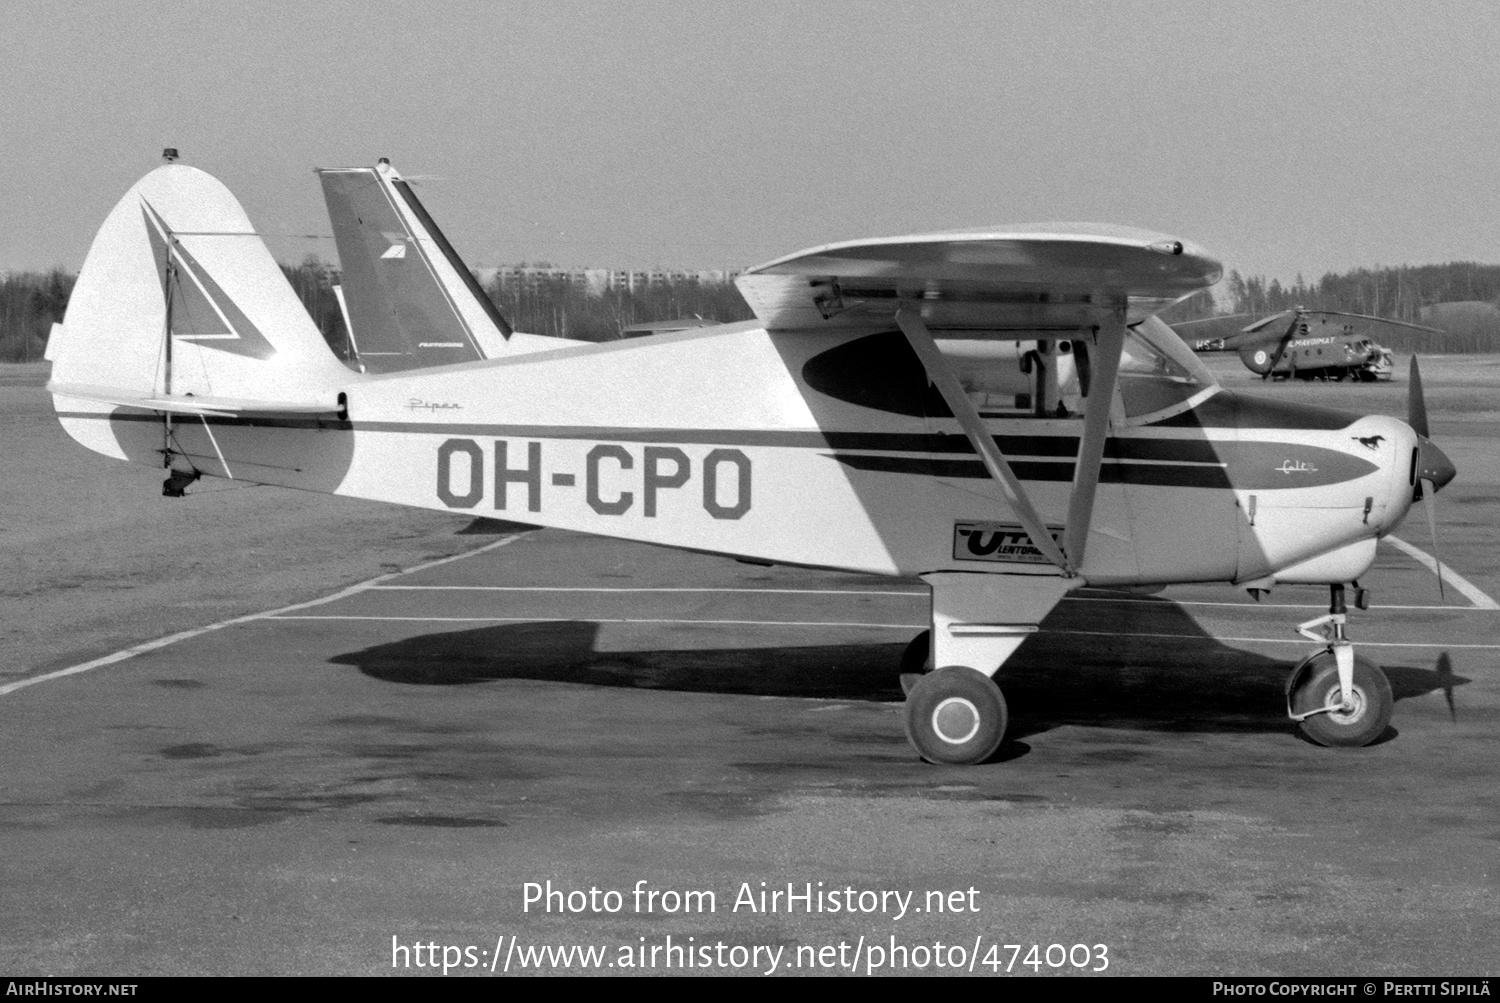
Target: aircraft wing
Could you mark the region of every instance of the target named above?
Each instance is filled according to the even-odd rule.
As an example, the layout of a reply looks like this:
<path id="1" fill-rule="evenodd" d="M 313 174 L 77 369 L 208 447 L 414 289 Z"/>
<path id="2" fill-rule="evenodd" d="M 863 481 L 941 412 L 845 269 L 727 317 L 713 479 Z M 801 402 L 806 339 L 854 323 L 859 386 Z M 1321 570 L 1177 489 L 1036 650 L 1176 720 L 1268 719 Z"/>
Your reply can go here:
<path id="1" fill-rule="evenodd" d="M 1220 280 L 1221 265 L 1196 246 L 1159 233 L 1093 224 L 1040 224 L 1012 228 L 949 232 L 836 243 L 799 252 L 747 270 L 735 282 L 760 321 L 775 330 L 821 330 L 852 327 L 886 327 L 901 302 L 921 301 L 925 323 L 934 331 L 1048 332 L 1090 326 L 1101 308 L 1125 302 L 1128 323 L 1134 323 Z"/>
<path id="2" fill-rule="evenodd" d="M 1223 268 L 1200 248 L 1160 234 L 1098 225 L 1055 224 L 844 242 L 814 248 L 751 269 L 735 279 L 742 294 L 768 330 L 900 329 L 905 337 L 1031 541 L 1064 576 L 1076 576 L 1082 567 L 1109 423 L 1110 408 L 1127 327 L 1220 280 Z M 936 340 L 1068 339 L 1088 343 L 1091 371 L 1062 547 L 1058 546 Z"/>
<path id="3" fill-rule="evenodd" d="M 135 394 L 112 388 L 49 382 L 45 388 L 54 395 L 106 404 L 187 416 L 226 417 L 268 416 L 339 420 L 346 413 L 343 405 L 330 402 L 300 402 L 272 401 L 192 395 L 177 395 Z"/>

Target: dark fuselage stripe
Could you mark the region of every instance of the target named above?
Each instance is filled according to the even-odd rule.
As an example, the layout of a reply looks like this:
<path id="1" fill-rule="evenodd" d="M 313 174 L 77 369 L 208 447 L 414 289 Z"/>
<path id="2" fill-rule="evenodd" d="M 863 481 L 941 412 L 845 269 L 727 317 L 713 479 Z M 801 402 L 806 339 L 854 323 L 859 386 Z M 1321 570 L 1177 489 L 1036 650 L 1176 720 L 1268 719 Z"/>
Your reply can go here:
<path id="1" fill-rule="evenodd" d="M 1105 462 L 1100 471 L 1100 482 L 1142 485 L 1227 489 L 1233 487 L 1222 466 Z M 990 475 L 982 462 L 969 460 L 913 458 L 909 457 L 831 454 L 833 458 L 853 469 L 864 471 L 907 474 L 966 479 L 988 479 Z M 1075 464 L 1068 462 L 1029 461 L 1010 461 L 1011 468 L 1019 480 L 1037 482 L 1069 482 L 1073 481 Z"/>
<path id="2" fill-rule="evenodd" d="M 591 441 L 820 448 L 937 453 L 974 454 L 972 447 L 964 434 L 859 432 L 811 430 L 703 429 L 645 428 L 563 425 L 524 425 L 406 421 L 339 421 L 335 419 L 284 418 L 269 416 L 206 416 L 209 425 L 326 429 L 481 438 L 583 439 Z M 1134 440 L 1114 438 L 1107 441 L 1105 456 L 1127 459 L 1152 459 L 1218 463 L 1213 442 L 1200 438 Z M 1076 435 L 997 435 L 995 440 L 1006 456 L 1036 456 L 1075 457 L 1079 443 Z M 161 413 L 142 412 L 59 412 L 59 417 L 161 422 Z"/>

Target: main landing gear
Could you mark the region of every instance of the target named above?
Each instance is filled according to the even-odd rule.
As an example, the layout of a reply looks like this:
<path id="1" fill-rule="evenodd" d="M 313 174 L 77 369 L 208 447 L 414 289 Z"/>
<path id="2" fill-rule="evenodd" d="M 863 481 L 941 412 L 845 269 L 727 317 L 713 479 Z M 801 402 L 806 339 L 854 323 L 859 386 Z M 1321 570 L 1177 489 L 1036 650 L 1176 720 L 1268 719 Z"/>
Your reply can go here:
<path id="1" fill-rule="evenodd" d="M 939 764 L 964 765 L 982 762 L 994 754 L 1003 739 L 1008 721 L 1007 706 L 999 688 L 992 679 L 967 666 L 949 666 L 917 677 L 908 693 L 905 708 L 906 729 L 909 740 L 925 760 Z"/>
<path id="2" fill-rule="evenodd" d="M 1073 583 L 1059 576 L 941 572 L 922 576 L 933 590 L 932 628 L 914 638 L 901 659 L 901 684 L 906 693 L 905 720 L 908 738 L 924 760 L 937 764 L 964 765 L 984 762 L 998 750 L 1007 728 L 1008 713 L 1005 701 L 992 677 Z M 999 623 L 995 613 L 1004 611 L 1005 621 Z"/>
<path id="3" fill-rule="evenodd" d="M 1309 638 L 1326 644 L 1294 669 L 1287 682 L 1288 713 L 1308 738 L 1322 746 L 1353 747 L 1368 745 L 1387 730 L 1395 702 L 1387 678 L 1377 665 L 1354 654 L 1353 644 L 1344 636 L 1347 616 L 1344 585 L 1331 585 L 1330 613 L 1300 625 L 1298 631 Z M 1356 585 L 1356 606 L 1364 609 L 1364 591 Z"/>

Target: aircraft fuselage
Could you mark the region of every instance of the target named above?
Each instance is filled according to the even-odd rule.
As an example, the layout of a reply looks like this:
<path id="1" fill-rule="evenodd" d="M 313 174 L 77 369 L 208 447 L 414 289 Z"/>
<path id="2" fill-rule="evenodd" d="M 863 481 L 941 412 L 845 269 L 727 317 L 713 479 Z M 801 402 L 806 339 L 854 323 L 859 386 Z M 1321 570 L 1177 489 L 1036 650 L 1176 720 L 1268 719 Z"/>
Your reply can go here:
<path id="1" fill-rule="evenodd" d="M 815 360 L 853 341 L 849 334 L 778 333 L 748 323 L 399 374 L 349 377 L 347 420 L 209 417 L 175 422 L 175 445 L 202 473 L 593 533 L 764 561 L 900 575 L 944 571 L 998 571 L 1059 574 L 1030 543 L 954 419 L 932 408 L 923 384 L 886 384 L 859 372 L 837 386 Z M 1202 399 L 1138 421 L 1121 417 L 1108 439 L 1082 577 L 1091 584 L 1149 584 L 1192 581 L 1331 581 L 1357 578 L 1373 559 L 1376 538 L 1397 524 L 1411 503 L 1410 458 L 1418 438 L 1396 419 L 1264 402 L 1215 388 Z M 1045 521 L 1061 539 L 1082 423 L 1077 415 L 1044 417 L 987 415 L 986 422 Z M 163 417 L 149 411 L 65 409 L 64 424 L 106 419 L 124 454 L 141 462 L 159 462 Z"/>
<path id="2" fill-rule="evenodd" d="M 1393 370 L 1391 352 L 1366 336 L 1346 331 L 1341 334 L 1315 334 L 1291 339 L 1280 349 L 1274 344 L 1242 348 L 1239 354 L 1246 367 L 1257 374 L 1278 379 L 1356 379 L 1365 381 L 1390 380 Z"/>

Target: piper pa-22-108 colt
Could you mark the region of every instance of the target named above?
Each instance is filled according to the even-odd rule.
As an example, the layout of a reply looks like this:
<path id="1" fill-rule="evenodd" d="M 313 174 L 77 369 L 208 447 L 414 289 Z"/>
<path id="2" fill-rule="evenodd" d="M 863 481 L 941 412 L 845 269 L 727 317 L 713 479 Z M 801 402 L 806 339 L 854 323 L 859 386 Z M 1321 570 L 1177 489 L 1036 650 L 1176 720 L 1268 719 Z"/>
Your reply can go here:
<path id="1" fill-rule="evenodd" d="M 101 227 L 49 349 L 54 400 L 63 426 L 78 442 L 108 456 L 167 468 L 166 494 L 209 476 L 466 512 L 764 562 L 922 578 L 931 588 L 931 623 L 903 658 L 907 734 L 924 759 L 953 764 L 979 763 L 994 754 L 1007 727 L 1006 705 L 993 677 L 1068 591 L 1084 586 L 1128 588 L 1222 581 L 1261 591 L 1281 582 L 1330 585 L 1330 613 L 1301 627 L 1320 647 L 1290 674 L 1288 712 L 1318 743 L 1363 746 L 1386 729 L 1394 704 L 1387 678 L 1345 638 L 1345 588 L 1371 568 L 1378 540 L 1455 475 L 1453 466 L 1428 437 L 1420 387 L 1414 380 L 1410 421 L 1259 400 L 1224 390 L 1155 312 L 1218 281 L 1221 266 L 1196 246 L 1161 235 L 1104 226 L 1051 225 L 863 240 L 820 246 L 749 270 L 736 280 L 757 320 L 594 345 L 513 333 L 498 317 L 400 175 L 384 164 L 320 172 L 340 243 L 354 340 L 369 365 L 357 372 L 331 353 L 234 197 L 214 177 L 179 163 L 157 168 L 128 191 Z"/>

